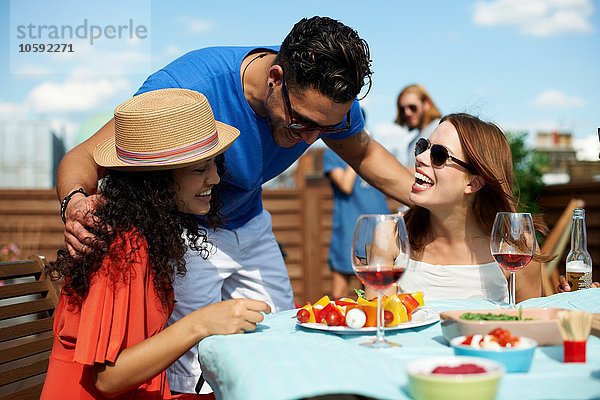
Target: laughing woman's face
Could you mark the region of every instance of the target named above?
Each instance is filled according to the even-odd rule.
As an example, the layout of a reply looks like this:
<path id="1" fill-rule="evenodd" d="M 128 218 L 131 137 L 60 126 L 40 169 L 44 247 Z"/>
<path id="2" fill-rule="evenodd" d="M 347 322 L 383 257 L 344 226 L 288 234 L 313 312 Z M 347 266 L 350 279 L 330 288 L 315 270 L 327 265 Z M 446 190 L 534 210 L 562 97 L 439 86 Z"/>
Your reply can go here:
<path id="1" fill-rule="evenodd" d="M 416 156 L 415 180 L 410 195 L 410 200 L 417 205 L 430 209 L 435 206 L 452 205 L 461 205 L 464 199 L 469 181 L 469 174 L 465 169 L 450 159 L 440 166 L 433 166 L 430 156 L 431 148 Z M 429 139 L 432 144 L 438 144 L 443 146 L 447 149 L 449 154 L 461 160 L 465 160 L 465 156 L 456 130 L 450 122 L 445 121 L 437 127 Z"/>
<path id="2" fill-rule="evenodd" d="M 176 188 L 177 205 L 181 212 L 190 214 L 201 215 L 208 213 L 210 209 L 211 192 L 213 187 L 221 181 L 217 171 L 217 167 L 214 159 L 205 160 L 187 167 L 174 170 L 173 172 Z"/>

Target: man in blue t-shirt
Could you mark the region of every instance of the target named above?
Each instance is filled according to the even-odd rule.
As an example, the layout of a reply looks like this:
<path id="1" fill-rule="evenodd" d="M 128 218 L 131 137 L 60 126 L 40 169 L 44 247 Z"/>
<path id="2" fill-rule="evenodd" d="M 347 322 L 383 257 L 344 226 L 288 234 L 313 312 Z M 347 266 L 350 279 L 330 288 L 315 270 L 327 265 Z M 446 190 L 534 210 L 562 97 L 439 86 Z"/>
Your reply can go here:
<path id="1" fill-rule="evenodd" d="M 161 88 L 180 87 L 199 91 L 207 97 L 218 120 L 236 127 L 242 132 L 234 145 L 225 152 L 225 170 L 222 174 L 221 195 L 216 199 L 223 203 L 222 213 L 227 221 L 218 230 L 206 229 L 217 250 L 207 261 L 191 253 L 187 257 L 187 276 L 174 286 L 176 302 L 172 321 L 202 306 L 228 298 L 246 297 L 265 300 L 276 311 L 293 308 L 293 295 L 284 262 L 272 232 L 270 215 L 262 208 L 261 185 L 284 171 L 317 139 L 321 139 L 370 183 L 397 200 L 407 202 L 413 177 L 395 158 L 365 132 L 364 123 L 356 97 L 371 77 L 369 47 L 352 28 L 328 17 L 313 17 L 297 22 L 280 47 L 222 47 L 201 49 L 186 54 L 149 77 L 138 91 L 140 93 Z M 61 209 L 65 219 L 65 243 L 72 254 L 86 252 L 93 236 L 85 227 L 93 226 L 93 219 L 88 213 L 99 199 L 98 194 L 87 197 L 79 190 L 94 192 L 102 172 L 92 159 L 94 146 L 115 133 L 113 119 L 89 139 L 69 152 L 60 164 L 57 181 L 57 193 L 63 201 Z M 169 382 L 175 391 L 192 393 L 200 372 L 195 353 L 191 351 L 169 370 Z M 209 226 L 205 220 L 199 218 L 200 223 Z"/>

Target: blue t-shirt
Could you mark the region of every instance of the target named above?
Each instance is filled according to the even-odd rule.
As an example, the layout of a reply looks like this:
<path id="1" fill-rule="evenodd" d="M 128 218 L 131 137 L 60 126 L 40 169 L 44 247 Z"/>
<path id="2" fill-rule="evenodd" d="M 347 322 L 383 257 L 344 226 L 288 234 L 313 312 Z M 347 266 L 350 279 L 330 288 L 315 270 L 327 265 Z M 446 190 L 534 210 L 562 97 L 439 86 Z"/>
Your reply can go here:
<path id="1" fill-rule="evenodd" d="M 341 192 L 337 186 L 332 184 L 334 196 L 332 232 L 328 261 L 331 268 L 336 271 L 348 274 L 353 274 L 350 255 L 351 251 L 352 239 L 359 214 L 386 214 L 390 212 L 384 195 L 376 189 L 371 186 L 359 176 L 357 176 L 351 194 L 347 195 Z M 347 165 L 333 150 L 327 149 L 324 154 L 324 173 L 328 174 L 336 168 L 346 169 Z"/>
<path id="2" fill-rule="evenodd" d="M 221 178 L 223 193 L 222 197 L 223 207 L 221 211 L 226 220 L 223 228 L 234 229 L 243 225 L 262 211 L 262 190 L 261 185 L 280 174 L 302 155 L 309 145 L 303 141 L 290 148 L 283 148 L 277 145 L 273 139 L 267 120 L 257 115 L 247 102 L 241 85 L 240 70 L 242 61 L 250 52 L 263 50 L 277 52 L 280 46 L 261 47 L 214 47 L 195 50 L 184 55 L 148 77 L 136 94 L 163 88 L 185 88 L 203 93 L 210 103 L 217 120 L 235 127 L 240 130 L 240 136 L 225 153 L 225 172 Z M 343 139 L 359 132 L 365 127 L 358 102 L 356 100 L 351 108 L 351 119 L 352 127 L 348 131 L 327 135 L 330 139 Z"/>

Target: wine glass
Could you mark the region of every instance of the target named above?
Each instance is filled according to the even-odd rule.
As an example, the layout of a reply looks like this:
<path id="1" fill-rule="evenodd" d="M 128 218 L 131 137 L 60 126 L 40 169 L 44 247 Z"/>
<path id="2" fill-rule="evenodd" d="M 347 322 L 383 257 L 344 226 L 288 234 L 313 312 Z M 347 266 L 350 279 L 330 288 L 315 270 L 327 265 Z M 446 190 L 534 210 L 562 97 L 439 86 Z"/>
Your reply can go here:
<path id="1" fill-rule="evenodd" d="M 509 307 L 515 309 L 515 273 L 527 265 L 532 259 L 535 252 L 535 229 L 532 217 L 530 213 L 498 212 L 495 218 L 490 240 L 490 247 L 492 255 L 501 267 L 510 273 L 509 284 Z"/>
<path id="2" fill-rule="evenodd" d="M 384 319 L 384 311 L 382 305 L 382 292 L 390 287 L 399 280 L 406 267 L 408 260 L 409 246 L 406 228 L 402 216 L 395 214 L 375 214 L 371 215 L 361 215 L 358 219 L 353 238 L 352 247 L 352 264 L 354 272 L 362 283 L 373 288 L 377 293 L 377 334 L 374 340 L 361 344 L 377 348 L 383 348 L 401 345 L 385 340 L 383 323 Z"/>

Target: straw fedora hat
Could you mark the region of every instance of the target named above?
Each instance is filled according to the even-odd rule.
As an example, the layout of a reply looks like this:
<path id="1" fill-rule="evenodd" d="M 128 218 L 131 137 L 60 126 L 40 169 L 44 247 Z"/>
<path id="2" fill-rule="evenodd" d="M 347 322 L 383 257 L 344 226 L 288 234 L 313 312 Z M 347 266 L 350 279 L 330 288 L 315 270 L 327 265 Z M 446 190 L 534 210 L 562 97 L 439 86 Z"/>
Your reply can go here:
<path id="1" fill-rule="evenodd" d="M 115 135 L 97 145 L 94 151 L 94 160 L 98 165 L 108 168 L 145 171 L 180 168 L 215 156 L 225 151 L 239 135 L 239 130 L 233 127 L 215 120 L 210 104 L 204 95 L 195 91 L 184 89 L 161 89 L 144 93 L 131 98 L 117 106 L 114 113 L 115 127 Z"/>

